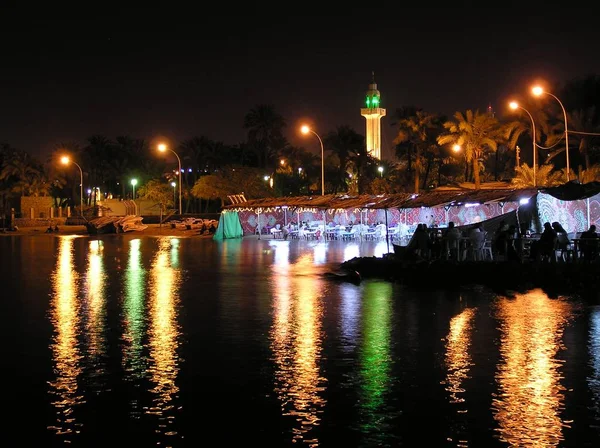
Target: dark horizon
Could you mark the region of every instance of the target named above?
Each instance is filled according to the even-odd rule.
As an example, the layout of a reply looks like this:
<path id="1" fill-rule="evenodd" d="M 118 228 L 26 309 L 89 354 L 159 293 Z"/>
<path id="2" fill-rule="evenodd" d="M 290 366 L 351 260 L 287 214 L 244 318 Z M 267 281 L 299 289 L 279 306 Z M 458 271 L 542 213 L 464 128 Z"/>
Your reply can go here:
<path id="1" fill-rule="evenodd" d="M 129 135 L 153 141 L 163 137 L 174 143 L 200 134 L 231 145 L 245 141 L 244 115 L 258 104 L 272 104 L 288 123 L 286 134 L 291 144 L 316 151 L 318 143 L 299 135 L 297 128 L 301 122 L 308 119 L 322 136 L 339 125 L 348 125 L 364 135 L 364 121 L 359 112 L 373 71 L 388 115 L 382 120 L 384 157 L 389 160 L 394 132 L 391 126 L 395 109 L 408 104 L 451 116 L 456 110 L 485 109 L 490 103 L 499 116 L 504 115 L 508 100 L 526 93 L 533 81 L 544 80 L 554 92 L 569 80 L 600 72 L 600 61 L 592 57 L 590 48 L 600 37 L 588 9 L 551 10 L 535 5 L 513 9 L 510 2 L 501 10 L 446 8 L 357 8 L 344 10 L 335 16 L 266 16 L 253 9 L 248 16 L 215 14 L 197 23 L 183 12 L 170 12 L 160 21 L 147 9 L 135 20 L 122 12 L 102 11 L 83 20 L 30 17 L 16 8 L 2 7 L 7 26 L 1 31 L 0 50 L 6 70 L 0 71 L 0 93 L 4 113 L 0 125 L 0 141 L 38 156 L 49 154 L 58 143 L 79 142 L 96 133 L 108 136 Z M 470 23 L 468 28 L 458 27 L 459 23 Z"/>

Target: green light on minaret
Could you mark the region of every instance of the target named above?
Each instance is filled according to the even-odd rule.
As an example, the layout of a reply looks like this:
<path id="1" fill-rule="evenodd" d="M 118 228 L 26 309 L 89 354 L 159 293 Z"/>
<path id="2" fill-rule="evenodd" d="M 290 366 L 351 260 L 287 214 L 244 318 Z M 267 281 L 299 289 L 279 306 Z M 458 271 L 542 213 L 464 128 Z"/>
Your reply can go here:
<path id="1" fill-rule="evenodd" d="M 379 97 L 375 95 L 377 94 L 371 94 L 366 96 L 366 107 L 369 108 L 378 108 L 380 100 Z"/>

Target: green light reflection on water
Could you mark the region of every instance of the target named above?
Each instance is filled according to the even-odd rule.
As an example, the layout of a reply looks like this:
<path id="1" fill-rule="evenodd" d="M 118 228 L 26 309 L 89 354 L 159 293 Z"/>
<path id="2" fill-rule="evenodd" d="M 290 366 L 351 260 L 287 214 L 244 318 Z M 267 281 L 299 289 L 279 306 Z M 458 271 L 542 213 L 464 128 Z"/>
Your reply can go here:
<path id="1" fill-rule="evenodd" d="M 124 322 L 125 333 L 124 336 L 125 343 L 123 349 L 123 365 L 125 370 L 134 378 L 138 378 L 144 376 L 145 366 L 144 357 L 142 358 L 144 329 L 145 325 L 145 305 L 144 301 L 146 272 L 142 263 L 141 256 L 141 239 L 134 239 L 129 242 L 129 255 L 125 275 Z"/>
<path id="2" fill-rule="evenodd" d="M 385 401 L 385 397 L 390 381 L 391 356 L 390 349 L 390 340 L 392 305 L 392 285 L 388 282 L 377 282 L 366 283 L 363 293 L 363 339 L 359 356 L 361 368 L 361 399 L 360 408 L 362 416 L 362 430 L 367 434 L 376 435 L 382 429 L 387 417 L 382 407 Z"/>

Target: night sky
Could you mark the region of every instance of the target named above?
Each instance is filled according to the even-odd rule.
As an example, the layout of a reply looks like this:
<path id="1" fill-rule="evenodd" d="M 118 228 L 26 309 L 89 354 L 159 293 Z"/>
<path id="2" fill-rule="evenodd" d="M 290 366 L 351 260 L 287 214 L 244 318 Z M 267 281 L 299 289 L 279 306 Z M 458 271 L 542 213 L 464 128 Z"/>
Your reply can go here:
<path id="1" fill-rule="evenodd" d="M 551 89 L 572 78 L 600 72 L 600 27 L 593 11 L 587 8 L 552 9 L 540 2 L 496 2 L 497 7 L 475 8 L 456 2 L 442 9 L 427 1 L 428 7 L 386 7 L 384 1 L 369 8 L 336 7 L 330 11 L 320 5 L 281 2 L 273 9 L 227 3 L 228 10 L 208 9 L 199 2 L 194 9 L 162 10 L 85 9 L 62 11 L 2 6 L 0 92 L 0 140 L 37 155 L 46 155 L 60 142 L 81 141 L 93 134 L 104 134 L 112 138 L 125 134 L 152 140 L 165 138 L 174 143 L 199 134 L 233 145 L 245 140 L 244 115 L 259 103 L 271 104 L 288 120 L 287 136 L 292 143 L 316 151 L 318 143 L 299 136 L 296 129 L 303 119 L 309 119 L 321 135 L 345 123 L 364 135 L 364 121 L 359 112 L 373 70 L 388 116 L 382 120 L 384 159 L 391 156 L 393 110 L 410 104 L 446 114 L 469 108 L 485 110 L 490 102 L 500 116 L 512 95 L 526 95 L 529 87 L 537 78 L 546 81 Z"/>

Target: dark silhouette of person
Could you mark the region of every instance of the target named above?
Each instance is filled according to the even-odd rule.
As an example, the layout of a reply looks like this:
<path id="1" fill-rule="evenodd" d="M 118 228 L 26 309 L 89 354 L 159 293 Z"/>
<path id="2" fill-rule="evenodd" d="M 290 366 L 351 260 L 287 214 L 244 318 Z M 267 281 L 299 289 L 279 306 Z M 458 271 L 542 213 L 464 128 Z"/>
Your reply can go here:
<path id="1" fill-rule="evenodd" d="M 555 252 L 556 248 L 557 236 L 555 231 L 549 222 L 545 222 L 544 225 L 544 230 L 541 235 L 539 242 L 539 255 L 542 260 L 555 261 Z"/>
<path id="2" fill-rule="evenodd" d="M 505 239 L 506 257 L 507 261 L 521 261 L 520 256 L 516 248 L 515 242 L 515 238 L 517 233 L 516 225 L 510 225 L 508 229 L 505 233 Z"/>
<path id="3" fill-rule="evenodd" d="M 580 248 L 584 261 L 593 261 L 597 258 L 598 254 L 598 235 L 596 232 L 596 226 L 592 224 L 587 231 L 582 232 L 580 242 Z"/>

